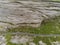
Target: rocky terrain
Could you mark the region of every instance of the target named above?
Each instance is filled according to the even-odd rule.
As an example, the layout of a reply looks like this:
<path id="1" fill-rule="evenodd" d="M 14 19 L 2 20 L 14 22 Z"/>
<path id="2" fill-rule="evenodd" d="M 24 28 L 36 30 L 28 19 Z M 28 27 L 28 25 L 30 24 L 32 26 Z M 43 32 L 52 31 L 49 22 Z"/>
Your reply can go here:
<path id="1" fill-rule="evenodd" d="M 60 25 L 60 22 L 59 21 L 60 19 L 58 19 L 58 21 L 56 21 L 56 22 L 59 22 L 59 23 L 55 23 L 55 21 L 52 23 L 53 25 L 52 26 L 50 26 L 50 23 L 49 23 L 45 25 L 45 22 L 44 25 L 45 25 L 45 29 L 43 25 L 43 28 L 41 28 L 42 25 L 41 24 L 43 24 L 43 22 L 48 20 L 52 20 L 55 19 L 56 17 L 60 17 L 60 3 L 57 2 L 33 2 L 33 1 L 18 1 L 18 2 L 10 2 L 10 1 L 0 1 L 0 45 L 60 45 L 60 35 L 49 35 L 49 34 L 55 34 L 55 33 L 58 34 L 59 33 L 60 34 L 60 28 L 59 25 Z M 30 26 L 30 27 L 40 27 L 36 29 L 36 28 L 29 28 L 29 29 L 27 29 L 23 27 L 27 27 L 28 28 Z M 48 35 L 46 35 L 44 36 L 44 35 L 40 35 L 40 34 L 44 34 L 45 33 L 45 34 L 48 34 Z M 30 33 L 37 33 L 37 34 L 30 34 Z M 24 33 L 25 31 L 29 33 Z M 16 33 L 18 31 L 19 32 L 19 34 L 18 33 Z M 30 33 L 29 32 L 28 30 L 30 30 Z M 57 24 L 56 26 L 55 24 Z M 20 27 L 22 27 L 22 29 Z M 54 29 L 56 29 L 55 31 Z M 22 31 L 24 32 L 22 33 Z M 51 28 L 49 29 L 49 28 Z M 12 30 L 12 32 L 11 31 Z M 16 30 L 18 30 L 16 31 Z M 19 31 L 19 30 L 21 30 Z M 43 31 L 43 30 L 45 30 Z M 48 32 L 48 31 L 50 31 Z M 43 32 L 45 32 L 43 33 Z M 54 23 L 54 24 L 53 24 Z M 49 24 L 49 25 L 48 25 Z M 47 26 L 46 25 L 47 25 Z M 49 27 L 50 26 L 50 27 Z M 43 28 L 44 28 L 44 29 Z M 41 30 L 40 29 L 41 29 Z M 47 40 L 47 41 L 46 41 Z"/>
<path id="2" fill-rule="evenodd" d="M 7 27 L 16 27 L 16 26 L 32 26 L 32 27 L 37 27 L 41 25 L 42 21 L 47 20 L 47 19 L 50 19 L 60 15 L 60 3 L 53 3 L 53 2 L 32 2 L 32 1 L 29 1 L 27 2 L 27 1 L 19 1 L 19 3 L 12 3 L 8 1 L 0 1 L 0 23 L 2 23 L 3 25 L 6 25 L 5 27 L 7 26 Z M 58 15 L 57 14 L 58 14 Z M 7 24 L 7 25 L 6 24 Z M 8 26 L 9 25 L 9 26 Z"/>

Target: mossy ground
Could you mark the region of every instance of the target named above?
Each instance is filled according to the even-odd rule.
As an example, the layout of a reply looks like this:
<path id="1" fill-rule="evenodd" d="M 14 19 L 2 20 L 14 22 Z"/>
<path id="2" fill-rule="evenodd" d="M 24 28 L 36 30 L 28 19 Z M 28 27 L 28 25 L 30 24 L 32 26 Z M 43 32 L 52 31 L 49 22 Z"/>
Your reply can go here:
<path id="1" fill-rule="evenodd" d="M 43 22 L 40 27 L 36 28 L 30 27 L 18 27 L 10 29 L 9 28 L 5 36 L 5 37 L 7 40 L 7 45 L 23 45 L 21 44 L 14 44 L 10 42 L 10 41 L 12 34 L 9 33 L 17 32 L 21 32 L 34 34 L 60 34 L 60 17 L 56 18 L 55 18 L 51 20 L 43 21 Z M 51 42 L 58 41 L 60 42 L 60 36 L 55 36 L 57 37 L 51 36 L 53 37 L 46 37 L 42 36 L 44 37 L 40 36 L 37 36 L 35 37 L 33 42 L 37 45 L 40 45 L 38 43 L 40 40 L 47 44 L 47 45 L 51 45 Z M 54 1 L 58 1 L 59 3 L 60 0 L 52 0 Z M 29 45 L 28 42 L 27 45 Z M 1 27 L 0 26 L 0 28 L 1 28 Z"/>
<path id="2" fill-rule="evenodd" d="M 51 42 L 59 41 L 60 43 L 60 36 L 58 37 L 53 37 L 55 36 L 49 37 L 44 37 L 38 36 L 34 38 L 33 42 L 37 45 L 39 45 L 39 41 L 42 41 L 48 45 L 52 45 Z M 9 42 L 12 35 L 9 35 L 5 38 L 7 38 L 7 45 L 23 45 L 21 44 L 16 44 Z M 29 45 L 28 42 L 27 45 Z"/>
<path id="3" fill-rule="evenodd" d="M 60 1 L 60 0 L 51 0 L 54 1 Z"/>
<path id="4" fill-rule="evenodd" d="M 16 45 L 18 44 L 13 44 L 9 42 L 11 36 L 12 35 L 8 33 L 19 32 L 21 32 L 34 34 L 60 34 L 60 17 L 57 17 L 51 20 L 44 21 L 41 26 L 37 28 L 29 27 L 18 27 L 11 29 L 9 29 L 7 34 L 6 37 L 8 43 L 6 44 L 9 45 Z M 46 43 L 48 44 L 46 45 L 51 45 L 51 42 L 56 41 L 60 41 L 60 36 L 54 37 L 55 36 L 50 37 L 46 37 L 42 36 L 44 37 L 38 36 L 37 35 L 34 39 L 34 43 L 35 41 L 36 45 L 40 45 L 37 43 L 41 40 Z M 18 45 L 20 45 L 19 43 Z M 28 44 L 27 43 L 27 45 L 28 45 Z"/>
<path id="5" fill-rule="evenodd" d="M 41 26 L 37 28 L 29 27 L 19 27 L 13 28 L 8 30 L 8 32 L 22 32 L 27 33 L 40 34 L 60 34 L 60 17 L 57 17 L 51 20 L 47 20 L 43 22 L 42 22 Z"/>

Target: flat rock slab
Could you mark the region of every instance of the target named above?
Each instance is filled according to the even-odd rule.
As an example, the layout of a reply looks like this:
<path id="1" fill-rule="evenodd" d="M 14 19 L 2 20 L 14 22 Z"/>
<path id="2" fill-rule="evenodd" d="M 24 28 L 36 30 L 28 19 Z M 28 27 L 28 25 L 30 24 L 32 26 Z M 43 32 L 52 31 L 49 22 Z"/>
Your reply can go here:
<path id="1" fill-rule="evenodd" d="M 0 1 L 0 22 L 5 24 L 6 22 L 8 28 L 8 25 L 11 25 L 13 28 L 13 26 L 16 27 L 17 25 L 20 26 L 26 26 L 39 27 L 41 24 L 43 20 L 53 18 L 56 16 L 60 16 L 60 3 L 46 2 L 39 2 L 25 1 L 19 1 L 19 3 L 13 3 L 6 1 Z"/>

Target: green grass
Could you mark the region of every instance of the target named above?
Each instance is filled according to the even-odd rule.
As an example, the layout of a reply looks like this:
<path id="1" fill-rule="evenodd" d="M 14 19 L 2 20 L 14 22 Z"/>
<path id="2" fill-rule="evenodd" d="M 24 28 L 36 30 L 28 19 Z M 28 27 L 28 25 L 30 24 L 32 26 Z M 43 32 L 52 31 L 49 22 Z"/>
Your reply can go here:
<path id="1" fill-rule="evenodd" d="M 60 1 L 60 0 L 51 0 L 54 1 Z"/>
<path id="2" fill-rule="evenodd" d="M 21 44 L 14 44 L 8 41 L 12 38 L 10 37 L 13 35 L 9 33 L 18 32 L 25 32 L 23 33 L 27 32 L 25 33 L 38 34 L 60 34 L 60 17 L 57 17 L 51 20 L 49 20 L 43 21 L 41 27 L 36 28 L 30 27 L 18 27 L 10 29 L 8 29 L 6 36 L 7 42 L 8 42 L 7 45 L 23 45 Z M 48 45 L 51 45 L 51 42 L 58 41 L 60 42 L 60 36 L 58 36 L 55 38 L 54 36 L 50 37 L 37 36 L 35 38 L 34 36 L 34 41 L 33 41 L 36 45 L 40 45 L 37 43 L 41 40 Z M 28 43 L 27 45 L 29 45 Z"/>
<path id="3" fill-rule="evenodd" d="M 38 36 L 34 37 L 34 38 L 33 42 L 37 45 L 39 45 L 39 41 L 42 41 L 48 45 L 51 45 L 51 42 L 59 41 L 60 43 L 60 36 L 58 37 L 59 36 L 55 37 L 54 36 L 50 37 L 45 37 L 41 36 Z M 21 44 L 16 44 L 9 42 L 11 37 L 12 36 L 14 35 L 9 34 L 5 36 L 8 36 L 6 37 L 8 41 L 6 42 L 8 42 L 7 45 L 23 45 Z M 28 42 L 27 45 L 29 45 Z"/>
<path id="4" fill-rule="evenodd" d="M 51 20 L 47 20 L 41 23 L 43 24 L 41 26 L 37 28 L 29 27 L 19 27 L 13 28 L 8 30 L 8 32 L 22 32 L 26 33 L 24 32 L 28 33 L 39 34 L 60 34 L 60 17 L 56 18 L 55 18 Z"/>
<path id="5" fill-rule="evenodd" d="M 51 42 L 59 41 L 60 43 L 60 37 L 55 37 L 57 38 L 51 37 L 39 37 L 39 36 L 35 38 L 34 41 L 37 45 L 38 45 L 38 42 L 41 41 L 42 41 L 48 45 L 51 45 Z"/>

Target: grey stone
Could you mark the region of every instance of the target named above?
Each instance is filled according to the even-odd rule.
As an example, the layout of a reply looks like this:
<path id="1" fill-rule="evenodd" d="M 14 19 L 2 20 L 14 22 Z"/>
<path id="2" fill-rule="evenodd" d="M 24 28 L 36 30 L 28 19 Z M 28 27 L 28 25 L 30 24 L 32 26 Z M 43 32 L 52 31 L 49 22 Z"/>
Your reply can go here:
<path id="1" fill-rule="evenodd" d="M 0 45 L 6 45 L 7 44 L 6 41 L 5 37 L 1 35 L 0 36 Z"/>
<path id="2" fill-rule="evenodd" d="M 19 26 L 26 26 L 39 27 L 41 25 L 42 21 L 46 20 L 44 19 L 54 18 L 55 16 L 60 16 L 60 12 L 59 14 L 60 11 L 56 11 L 56 10 L 60 10 L 59 6 L 55 7 L 52 7 L 52 5 L 58 5 L 58 3 L 55 3 L 57 4 L 50 2 L 52 3 L 48 2 L 39 2 L 25 1 L 19 1 L 19 3 L 14 3 L 7 1 L 0 1 L 0 22 L 5 23 L 7 23 L 13 27 L 16 26 L 14 27 Z M 59 4 L 60 4 L 60 3 L 59 2 Z M 57 15 L 57 14 L 58 14 L 59 15 Z"/>
<path id="3" fill-rule="evenodd" d="M 21 36 L 16 35 L 14 37 L 13 35 L 10 41 L 10 42 L 18 44 L 26 44 L 28 42 L 32 42 L 33 40 L 33 38 L 29 36 L 24 35 L 26 36 L 23 36 L 19 35 Z"/>

